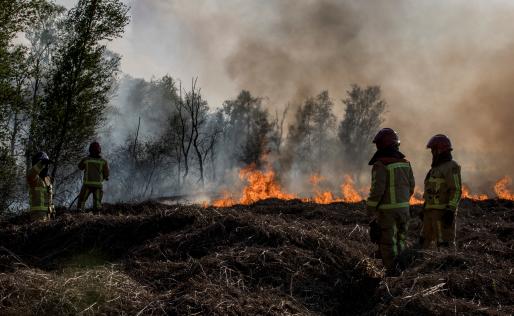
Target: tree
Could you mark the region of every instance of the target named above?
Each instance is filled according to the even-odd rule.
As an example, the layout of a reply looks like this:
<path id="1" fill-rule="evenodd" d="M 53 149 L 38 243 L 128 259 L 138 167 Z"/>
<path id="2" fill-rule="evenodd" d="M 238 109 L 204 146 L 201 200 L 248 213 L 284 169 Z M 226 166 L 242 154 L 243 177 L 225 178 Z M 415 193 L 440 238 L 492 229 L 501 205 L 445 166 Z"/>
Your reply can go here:
<path id="1" fill-rule="evenodd" d="M 333 112 L 333 104 L 327 91 L 323 91 L 317 96 L 306 99 L 305 103 L 298 108 L 295 117 L 295 123 L 289 126 L 288 144 L 290 151 L 295 159 L 296 163 L 304 170 L 308 172 L 315 172 L 320 173 L 323 162 L 329 151 L 329 141 L 333 134 L 336 118 Z"/>
<path id="2" fill-rule="evenodd" d="M 342 101 L 346 107 L 345 116 L 339 125 L 338 135 L 343 147 L 345 160 L 348 165 L 350 165 L 356 174 L 360 174 L 367 161 L 367 159 L 371 154 L 371 148 L 370 144 L 373 137 L 379 128 L 383 121 L 383 116 L 386 106 L 386 101 L 381 98 L 381 91 L 379 86 L 369 86 L 364 89 L 356 85 L 352 85 L 350 91 L 347 91 L 348 97 Z"/>
<path id="3" fill-rule="evenodd" d="M 47 149 L 55 163 L 50 174 L 55 178 L 59 173 L 60 169 L 74 164 L 83 153 L 85 145 L 94 137 L 104 117 L 104 112 L 118 72 L 120 57 L 108 51 L 104 43 L 121 35 L 128 20 L 127 12 L 128 8 L 118 0 L 80 0 L 75 8 L 71 9 L 63 23 L 65 32 L 61 35 L 63 39 L 57 50 L 52 67 L 45 87 L 45 96 L 36 117 L 38 123 L 35 134 L 35 147 Z"/>
<path id="4" fill-rule="evenodd" d="M 273 131 L 272 125 L 269 120 L 268 112 L 262 108 L 262 102 L 261 98 L 253 97 L 249 91 L 243 90 L 235 100 L 228 100 L 223 103 L 223 111 L 226 126 L 224 130 L 224 147 L 227 151 L 229 166 L 237 165 L 238 163 L 242 163 L 246 165 L 253 164 L 260 166 L 264 155 L 270 151 L 269 141 L 270 135 Z"/>
<path id="5" fill-rule="evenodd" d="M 27 57 L 28 48 L 19 44 L 15 44 L 14 40 L 18 34 L 22 34 L 34 21 L 38 20 L 38 14 L 51 5 L 45 0 L 0 0 L 0 162 L 0 193 L 2 197 L 0 204 L 0 212 L 9 207 L 18 193 L 23 191 L 20 187 L 22 177 L 20 176 L 17 161 L 18 148 L 20 144 L 20 133 L 27 118 L 27 84 L 30 76 L 29 61 Z"/>

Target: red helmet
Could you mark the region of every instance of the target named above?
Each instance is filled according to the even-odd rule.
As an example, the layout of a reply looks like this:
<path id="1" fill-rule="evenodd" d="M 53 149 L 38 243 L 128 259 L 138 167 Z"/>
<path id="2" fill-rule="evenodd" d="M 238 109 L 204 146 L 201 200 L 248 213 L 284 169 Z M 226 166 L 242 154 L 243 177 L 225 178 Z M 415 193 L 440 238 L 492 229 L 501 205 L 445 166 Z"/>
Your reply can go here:
<path id="1" fill-rule="evenodd" d="M 92 142 L 89 147 L 89 153 L 92 155 L 99 155 L 101 152 L 101 148 L 99 143 L 97 142 Z"/>
<path id="2" fill-rule="evenodd" d="M 376 135 L 373 140 L 373 143 L 375 143 L 377 147 L 377 149 L 384 149 L 394 145 L 399 147 L 400 143 L 400 140 L 397 133 L 392 129 L 390 128 L 382 128 Z"/>
<path id="3" fill-rule="evenodd" d="M 442 152 L 451 151 L 452 147 L 450 139 L 445 135 L 441 134 L 436 134 L 438 135 L 433 136 L 428 142 L 426 147 L 432 149 L 436 150 L 438 152 Z"/>

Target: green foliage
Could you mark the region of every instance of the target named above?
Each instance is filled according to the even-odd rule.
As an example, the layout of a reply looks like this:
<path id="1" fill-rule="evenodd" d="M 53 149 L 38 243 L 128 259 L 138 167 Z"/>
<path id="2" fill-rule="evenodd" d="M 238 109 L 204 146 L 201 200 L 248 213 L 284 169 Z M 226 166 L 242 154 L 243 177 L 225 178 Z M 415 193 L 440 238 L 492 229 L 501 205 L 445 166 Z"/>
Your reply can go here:
<path id="1" fill-rule="evenodd" d="M 0 147 L 0 161 L 2 162 L 0 165 L 0 192 L 2 196 L 0 199 L 0 213 L 6 212 L 14 198 L 16 193 L 17 172 L 17 168 L 16 164 L 14 160 L 7 149 Z"/>
<path id="2" fill-rule="evenodd" d="M 381 91 L 379 86 L 371 86 L 363 88 L 356 85 L 352 85 L 351 90 L 347 92 L 348 97 L 342 101 L 346 106 L 345 116 L 339 127 L 338 135 L 344 149 L 344 155 L 348 164 L 358 171 L 362 169 L 366 164 L 367 159 L 370 155 L 373 148 L 371 145 L 372 139 L 378 130 L 383 121 L 383 116 L 386 106 L 386 101 L 381 98 Z"/>
<path id="3" fill-rule="evenodd" d="M 260 165 L 264 154 L 268 153 L 269 149 L 269 137 L 272 132 L 272 126 L 269 120 L 267 111 L 262 106 L 262 99 L 252 96 L 250 92 L 243 90 L 235 100 L 226 100 L 223 106 L 223 113 L 226 120 L 224 130 L 224 140 L 227 145 L 225 149 L 230 149 L 229 158 L 232 165 L 239 163 Z"/>
<path id="4" fill-rule="evenodd" d="M 324 159 L 329 152 L 329 141 L 333 134 L 333 130 L 335 126 L 336 118 L 333 112 L 333 104 L 327 91 L 323 91 L 317 96 L 306 99 L 305 103 L 298 108 L 295 117 L 295 123 L 289 126 L 289 133 L 288 144 L 295 158 L 301 163 L 300 167 L 308 172 L 319 172 Z"/>
<path id="5" fill-rule="evenodd" d="M 67 17 L 63 23 L 65 32 L 54 57 L 55 62 L 49 74 L 45 88 L 45 97 L 34 119 L 38 122 L 34 135 L 36 146 L 40 148 L 45 148 L 56 163 L 52 170 L 52 177 L 58 175 L 59 168 L 74 163 L 83 154 L 84 148 L 89 141 L 95 137 L 97 129 L 102 123 L 111 92 L 115 82 L 120 60 L 119 56 L 106 51 L 105 40 L 111 40 L 119 36 L 128 22 L 127 7 L 117 0 L 80 0 L 76 7 L 69 11 Z"/>

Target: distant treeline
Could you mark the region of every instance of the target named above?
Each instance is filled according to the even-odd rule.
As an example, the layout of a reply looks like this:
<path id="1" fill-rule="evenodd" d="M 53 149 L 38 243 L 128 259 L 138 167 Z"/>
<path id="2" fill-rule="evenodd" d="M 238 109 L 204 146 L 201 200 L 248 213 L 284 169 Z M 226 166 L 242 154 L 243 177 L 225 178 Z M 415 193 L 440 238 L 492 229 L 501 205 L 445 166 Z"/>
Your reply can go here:
<path id="1" fill-rule="evenodd" d="M 377 86 L 365 87 L 351 86 L 341 104 L 344 108 L 344 117 L 337 118 L 334 112 L 334 102 L 327 91 L 306 99 L 300 104 L 281 106 L 282 111 L 269 112 L 274 106 L 264 105 L 264 99 L 244 90 L 221 106 L 208 105 L 195 78 L 185 84 L 169 76 L 150 81 L 128 78 L 119 81 L 120 57 L 106 48 L 107 42 L 122 35 L 128 20 L 128 8 L 118 0 L 80 0 L 74 8 L 68 10 L 44 0 L 1 1 L 0 9 L 0 127 L 0 195 L 0 210 L 15 209 L 23 206 L 26 193 L 24 176 L 30 165 L 31 156 L 39 150 L 46 151 L 55 162 L 50 171 L 55 180 L 56 202 L 61 204 L 74 199 L 80 179 L 76 164 L 91 141 L 100 139 L 111 146 L 104 151 L 111 164 L 112 176 L 107 188 L 107 199 L 138 200 L 163 195 L 197 192 L 230 184 L 233 179 L 233 170 L 249 164 L 263 167 L 268 163 L 289 181 L 294 181 L 294 174 L 311 174 L 344 169 L 358 175 L 366 164 L 372 148 L 369 143 L 382 122 L 386 105 Z"/>

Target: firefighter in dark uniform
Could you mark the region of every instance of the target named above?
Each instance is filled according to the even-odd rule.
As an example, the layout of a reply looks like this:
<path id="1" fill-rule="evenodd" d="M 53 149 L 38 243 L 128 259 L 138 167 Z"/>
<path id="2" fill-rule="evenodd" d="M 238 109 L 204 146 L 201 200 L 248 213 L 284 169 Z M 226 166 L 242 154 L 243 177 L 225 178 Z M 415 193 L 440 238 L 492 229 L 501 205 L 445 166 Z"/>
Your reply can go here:
<path id="1" fill-rule="evenodd" d="M 53 187 L 51 178 L 48 174 L 48 167 L 52 162 L 45 152 L 38 152 L 32 159 L 32 166 L 27 175 L 27 182 L 29 189 L 30 216 L 33 221 L 46 221 L 55 215 L 55 209 L 53 203 Z"/>
<path id="2" fill-rule="evenodd" d="M 80 211 L 84 210 L 86 201 L 91 193 L 93 195 L 93 208 L 97 210 L 101 208 L 103 195 L 103 181 L 109 179 L 109 169 L 107 161 L 101 157 L 101 148 L 99 142 L 92 142 L 89 147 L 89 156 L 82 159 L 78 165 L 79 169 L 84 171 L 83 183 L 78 200 L 78 207 Z"/>
<path id="3" fill-rule="evenodd" d="M 406 239 L 409 216 L 409 201 L 414 191 L 415 182 L 412 169 L 410 164 L 399 150 L 400 141 L 396 132 L 389 128 L 383 128 L 378 132 L 373 141 L 378 149 L 368 164 L 372 166 L 372 182 L 369 196 L 367 200 L 367 208 L 370 215 L 376 218 L 380 231 L 377 239 L 382 260 L 386 270 L 386 275 L 396 275 L 400 272 L 395 263 L 395 259 L 406 249 Z"/>
<path id="4" fill-rule="evenodd" d="M 452 146 L 449 138 L 446 135 L 438 134 L 431 138 L 427 144 L 427 148 L 431 149 L 433 159 L 430 169 L 425 179 L 423 221 L 422 237 L 421 241 L 423 248 L 430 248 L 435 244 L 438 248 L 443 247 L 455 247 L 456 216 L 462 192 L 461 179 L 461 168 L 458 163 L 453 160 L 451 152 Z"/>

